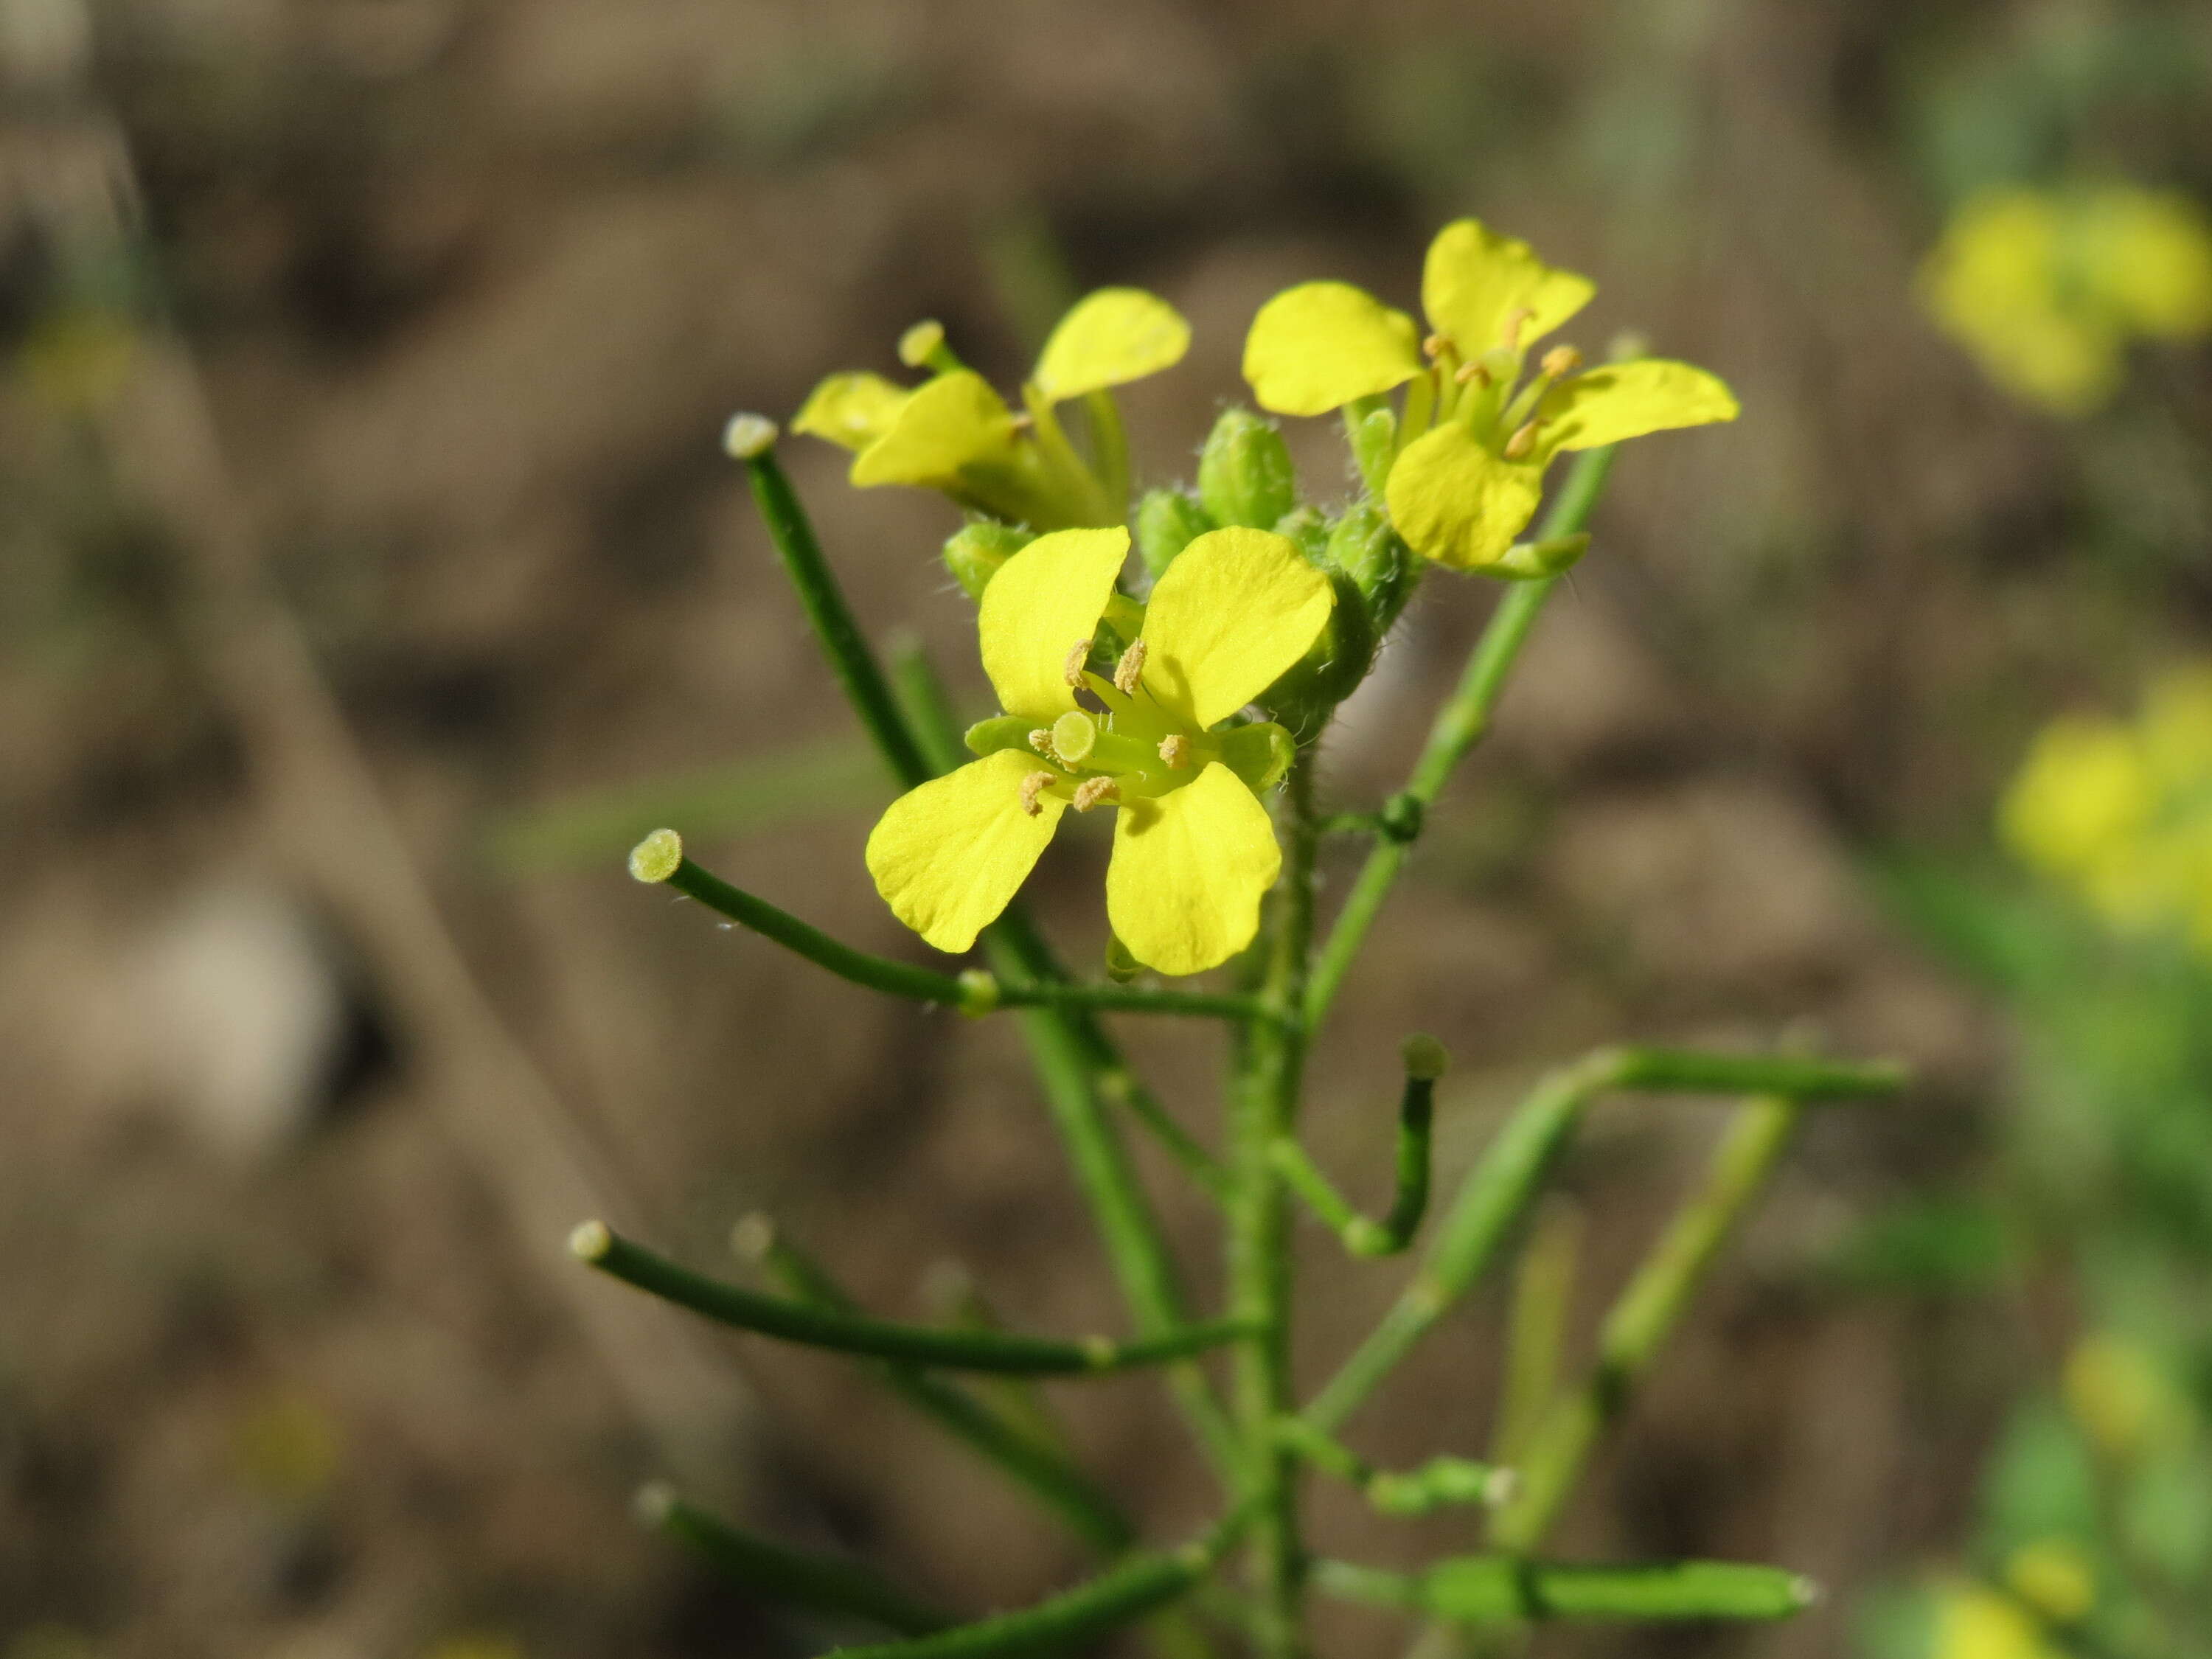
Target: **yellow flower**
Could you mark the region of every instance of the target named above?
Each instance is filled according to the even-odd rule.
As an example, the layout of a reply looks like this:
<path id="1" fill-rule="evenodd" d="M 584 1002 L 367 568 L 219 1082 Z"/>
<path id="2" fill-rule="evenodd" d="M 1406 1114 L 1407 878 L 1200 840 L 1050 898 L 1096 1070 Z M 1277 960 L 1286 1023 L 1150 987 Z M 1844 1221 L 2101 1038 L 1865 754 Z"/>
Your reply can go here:
<path id="1" fill-rule="evenodd" d="M 1127 530 L 1118 526 L 1047 533 L 1008 559 L 983 592 L 979 616 L 981 657 L 1006 714 L 969 732 L 981 758 L 913 790 L 893 804 L 868 839 L 866 860 L 880 892 L 899 918 L 940 951 L 963 951 L 1006 907 L 1043 851 L 1066 809 L 1118 808 L 1106 893 L 1114 932 L 1135 960 L 1165 974 L 1193 974 L 1224 962 L 1249 943 L 1281 860 L 1267 812 L 1256 794 L 1279 779 L 1292 754 L 1289 735 L 1270 722 L 1218 728 L 1301 659 L 1327 623 L 1334 600 L 1329 581 L 1283 536 L 1244 527 L 1214 530 L 1194 539 L 1152 589 L 1140 633 L 1107 677 L 1088 668 L 1093 642 L 1130 544 Z"/>
<path id="2" fill-rule="evenodd" d="M 1922 298 L 1936 320 L 1977 359 L 1992 380 L 2014 396 L 2061 416 L 2085 416 L 2104 404 L 2118 387 L 2130 337 L 2186 341 L 2212 336 L 2212 226 L 2186 197 L 2124 185 L 2063 193 L 2008 186 L 1982 192 L 1960 206 L 1920 273 Z"/>
<path id="3" fill-rule="evenodd" d="M 1969 1583 L 1946 1586 L 1940 1593 L 1936 1637 L 1932 1648 L 1934 1659 L 2061 1659 L 2057 1651 L 2045 1638 L 2036 1620 L 2020 1604 L 1997 1592 Z"/>
<path id="4" fill-rule="evenodd" d="M 2097 1580 L 2094 1562 L 2079 1544 L 2061 1536 L 2035 1540 L 2013 1552 L 2005 1565 L 2005 1583 L 2021 1601 L 2054 1624 L 2072 1624 L 2085 1617 L 2096 1604 Z"/>
<path id="5" fill-rule="evenodd" d="M 2083 1337 L 2068 1354 L 2062 1375 L 2062 1394 L 2069 1411 L 2107 1455 L 2128 1463 L 2157 1453 L 2172 1453 L 2187 1443 L 2195 1418 L 2189 1403 L 2168 1378 L 2154 1355 L 2136 1343 L 2107 1332 Z"/>
<path id="6" fill-rule="evenodd" d="M 901 356 L 912 366 L 934 368 L 934 378 L 911 390 L 867 371 L 834 374 L 817 386 L 792 423 L 794 429 L 829 440 L 855 453 L 848 479 L 856 487 L 901 484 L 939 490 L 964 507 L 1042 530 L 1108 523 L 1121 517 L 1118 464 L 1109 455 L 1103 481 L 1075 453 L 1054 414 L 1055 404 L 1152 374 L 1179 362 L 1188 346 L 1188 325 L 1166 301 L 1139 289 L 1109 287 L 1086 296 L 1059 322 L 1021 392 L 1025 413 L 1018 415 L 988 382 L 951 356 L 935 324 L 918 325 L 901 343 Z"/>
<path id="7" fill-rule="evenodd" d="M 1570 346 L 1548 351 L 1525 386 L 1520 382 L 1528 346 L 1577 314 L 1595 292 L 1588 278 L 1545 266 L 1527 246 L 1466 218 L 1444 227 L 1427 250 L 1421 294 L 1431 333 L 1423 341 L 1413 319 L 1356 287 L 1339 282 L 1310 282 L 1275 296 L 1255 316 L 1244 350 L 1243 372 L 1261 406 L 1278 413 L 1310 416 L 1409 386 L 1382 491 L 1396 529 L 1424 556 L 1457 568 L 1512 575 L 1547 574 L 1511 557 L 1514 541 L 1538 508 L 1544 469 L 1559 452 L 1601 447 L 1651 432 L 1733 419 L 1739 405 L 1723 381 L 1688 364 L 1649 359 L 1581 371 L 1581 356 Z"/>

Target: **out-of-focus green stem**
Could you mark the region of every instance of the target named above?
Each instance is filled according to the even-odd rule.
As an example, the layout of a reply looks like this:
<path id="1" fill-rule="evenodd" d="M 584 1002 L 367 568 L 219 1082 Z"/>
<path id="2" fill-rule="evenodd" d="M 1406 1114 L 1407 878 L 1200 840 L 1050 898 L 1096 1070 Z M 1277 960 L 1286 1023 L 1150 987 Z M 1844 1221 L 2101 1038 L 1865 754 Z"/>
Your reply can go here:
<path id="1" fill-rule="evenodd" d="M 1376 1469 L 1343 1444 L 1298 1416 L 1279 1418 L 1275 1425 L 1278 1442 L 1316 1468 L 1346 1482 L 1360 1491 L 1379 1513 L 1417 1516 L 1447 1504 L 1496 1503 L 1514 1485 L 1510 1473 L 1485 1463 L 1447 1456 L 1435 1457 L 1419 1469 L 1400 1473 Z"/>
<path id="2" fill-rule="evenodd" d="M 1251 998 L 1231 994 L 1211 994 L 1137 986 L 1088 984 L 1043 980 L 1026 982 L 1000 982 L 997 994 L 998 1006 L 1011 1008 L 1034 1007 L 1068 1008 L 1242 1021 L 1276 1018 L 1277 1011 Z"/>
<path id="3" fill-rule="evenodd" d="M 1057 1449 L 1014 1426 L 961 1386 L 908 1363 L 878 1361 L 875 1369 L 890 1391 L 1012 1478 L 1060 1518 L 1075 1534 L 1103 1553 L 1117 1554 L 1135 1540 L 1135 1528 L 1109 1496 Z M 822 1265 L 763 1217 L 752 1217 L 739 1224 L 732 1243 L 776 1279 L 790 1297 L 830 1313 L 857 1315 L 857 1304 Z"/>
<path id="4" fill-rule="evenodd" d="M 1492 1542 L 1510 1553 L 1525 1554 L 1539 1547 L 1572 1489 L 1601 1431 L 1619 1416 L 1680 1318 L 1714 1258 L 1761 1191 L 1795 1131 L 1802 1107 L 1787 1097 L 1769 1097 L 1741 1107 L 1712 1159 L 1703 1188 L 1681 1207 L 1609 1311 L 1600 1334 L 1596 1363 L 1586 1382 L 1542 1418 L 1521 1462 L 1522 1491 L 1494 1519 Z"/>
<path id="5" fill-rule="evenodd" d="M 1516 1272 L 1507 1328 L 1504 1380 L 1492 1449 L 1494 1460 L 1516 1465 L 1557 1390 L 1582 1236 L 1582 1213 L 1563 1199 L 1556 1199 L 1539 1212 Z"/>
<path id="6" fill-rule="evenodd" d="M 692 1550 L 729 1577 L 777 1602 L 819 1613 L 858 1616 L 904 1634 L 918 1636 L 945 1629 L 952 1620 L 914 1601 L 872 1571 L 858 1563 L 801 1553 L 756 1536 L 690 1503 L 666 1485 L 654 1484 L 640 1491 L 635 1503 L 640 1517 L 648 1525 Z"/>
<path id="7" fill-rule="evenodd" d="M 1305 1650 L 1301 1613 L 1304 1556 L 1299 1532 L 1295 1461 L 1277 1438 L 1276 1422 L 1293 1409 L 1291 1346 L 1292 1255 L 1287 1198 L 1274 1148 L 1294 1137 L 1305 1048 L 1295 1012 L 1302 1004 L 1311 946 L 1317 835 L 1312 802 L 1311 757 L 1300 757 L 1285 782 L 1282 828 L 1288 848 L 1265 943 L 1262 1000 L 1282 1017 L 1248 1027 L 1231 1101 L 1231 1194 L 1227 1213 L 1229 1306 L 1255 1332 L 1238 1349 L 1233 1399 L 1242 1449 L 1243 1490 L 1254 1506 L 1252 1566 L 1256 1640 L 1262 1659 L 1295 1659 Z"/>
<path id="8" fill-rule="evenodd" d="M 1400 872 L 1423 817 L 1466 754 L 1486 732 L 1490 719 L 1538 615 L 1559 578 L 1517 583 L 1506 591 L 1474 647 L 1457 690 L 1439 711 L 1408 783 L 1383 815 L 1389 831 L 1368 854 L 1322 950 L 1304 1001 L 1308 1029 L 1318 1030 Z M 1577 459 L 1539 534 L 1544 540 L 1583 532 L 1601 494 L 1615 450 L 1609 447 L 1586 452 Z"/>
<path id="9" fill-rule="evenodd" d="M 1171 1332 L 1125 1342 L 1101 1336 L 1071 1341 L 998 1333 L 915 1326 L 826 1310 L 816 1305 L 762 1294 L 687 1270 L 593 1221 L 581 1224 L 572 1237 L 571 1249 L 580 1260 L 641 1290 L 737 1328 L 823 1349 L 921 1366 L 963 1370 L 1075 1377 L 1097 1376 L 1181 1358 L 1250 1335 L 1250 1322 L 1231 1319 L 1182 1325 Z"/>
<path id="10" fill-rule="evenodd" d="M 1218 1525 L 1204 1539 L 1176 1551 L 1138 1553 L 1093 1580 L 1033 1607 L 908 1641 L 837 1650 L 841 1659 L 984 1659 L 1079 1649 L 1190 1592 L 1209 1573 L 1243 1530 L 1245 1515 L 1240 1510 Z"/>
<path id="11" fill-rule="evenodd" d="M 823 555 L 811 523 L 775 455 L 771 428 L 769 438 L 750 454 L 740 454 L 757 505 L 817 638 L 851 703 L 901 786 L 910 788 L 934 775 L 894 701 L 884 675 Z"/>
<path id="12" fill-rule="evenodd" d="M 1685 1561 L 1618 1565 L 1533 1562 L 1504 1555 L 1449 1558 L 1417 1574 L 1401 1574 L 1339 1561 L 1316 1563 L 1315 1582 L 1323 1593 L 1350 1601 L 1425 1613 L 1461 1626 L 1518 1624 L 1554 1619 L 1589 1620 L 1771 1620 L 1800 1613 L 1818 1598 L 1818 1588 L 1801 1576 L 1772 1566 L 1733 1562 Z"/>

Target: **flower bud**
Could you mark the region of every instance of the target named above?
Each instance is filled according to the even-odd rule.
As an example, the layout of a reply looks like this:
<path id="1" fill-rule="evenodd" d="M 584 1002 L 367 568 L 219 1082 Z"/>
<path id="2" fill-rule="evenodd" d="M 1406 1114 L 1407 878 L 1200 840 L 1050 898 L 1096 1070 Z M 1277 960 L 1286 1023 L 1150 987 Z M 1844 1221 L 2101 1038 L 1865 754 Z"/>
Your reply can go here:
<path id="1" fill-rule="evenodd" d="M 1198 471 L 1200 498 L 1217 525 L 1270 529 L 1296 505 L 1296 479 L 1287 446 L 1273 424 L 1248 410 L 1234 406 L 1220 415 L 1201 453 Z"/>
<path id="2" fill-rule="evenodd" d="M 1197 499 L 1180 489 L 1158 489 L 1147 491 L 1139 503 L 1135 523 L 1135 538 L 1140 556 L 1148 572 L 1156 580 L 1192 539 L 1216 527 Z"/>
<path id="3" fill-rule="evenodd" d="M 1035 538 L 1030 532 L 1011 526 L 979 519 L 964 526 L 945 542 L 943 556 L 948 570 L 970 599 L 979 602 L 988 584 L 1006 561 Z"/>
<path id="4" fill-rule="evenodd" d="M 1274 532 L 1292 540 L 1310 561 L 1319 563 L 1324 556 L 1329 532 L 1328 521 L 1320 509 L 1310 504 L 1297 507 L 1277 521 L 1273 526 Z"/>
<path id="5" fill-rule="evenodd" d="M 1408 550 L 1391 528 L 1386 510 L 1378 503 L 1369 500 L 1353 505 L 1335 525 L 1325 550 L 1325 562 L 1348 575 L 1380 617 L 1394 618 L 1410 573 Z"/>
<path id="6" fill-rule="evenodd" d="M 1395 413 L 1385 404 L 1367 410 L 1351 424 L 1348 437 L 1356 465 L 1370 493 L 1381 496 L 1395 453 L 1398 428 Z"/>
<path id="7" fill-rule="evenodd" d="M 1514 544 L 1504 555 L 1488 565 L 1478 568 L 1483 574 L 1510 580 L 1545 580 L 1562 574 L 1580 560 L 1590 544 L 1591 537 L 1586 532 L 1541 541 Z"/>

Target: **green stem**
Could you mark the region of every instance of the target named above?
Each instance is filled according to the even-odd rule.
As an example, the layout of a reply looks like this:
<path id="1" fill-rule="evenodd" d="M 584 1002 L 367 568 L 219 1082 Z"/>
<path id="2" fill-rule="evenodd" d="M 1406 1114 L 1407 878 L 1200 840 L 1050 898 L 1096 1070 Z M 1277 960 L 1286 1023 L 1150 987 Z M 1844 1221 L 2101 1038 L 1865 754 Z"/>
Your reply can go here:
<path id="1" fill-rule="evenodd" d="M 1607 1052 L 1614 1070 L 1611 1085 L 1625 1089 L 1733 1094 L 1759 1092 L 1788 1095 L 1802 1101 L 1888 1097 L 1898 1093 L 1910 1079 L 1906 1069 L 1894 1062 L 1838 1062 L 1784 1055 L 1723 1054 L 1650 1048 L 1626 1048 Z"/>
<path id="2" fill-rule="evenodd" d="M 1504 1555 L 1449 1558 L 1417 1574 L 1402 1574 L 1331 1559 L 1315 1564 L 1316 1588 L 1335 1598 L 1370 1606 L 1401 1608 L 1466 1625 L 1517 1624 L 1557 1619 L 1628 1621 L 1778 1620 L 1802 1613 L 1818 1598 L 1818 1589 L 1801 1576 L 1772 1566 L 1735 1562 L 1685 1561 L 1618 1565 L 1532 1562 Z"/>
<path id="3" fill-rule="evenodd" d="M 1236 1539 L 1244 1522 L 1240 1512 L 1223 1522 L 1204 1540 L 1172 1553 L 1141 1553 L 1090 1582 L 1029 1608 L 909 1641 L 837 1650 L 839 1659 L 990 1659 L 1083 1646 L 1188 1593 L 1204 1579 Z"/>
<path id="4" fill-rule="evenodd" d="M 1407 1516 L 1423 1515 L 1446 1504 L 1492 1504 L 1512 1487 L 1512 1475 L 1486 1463 L 1446 1456 L 1435 1457 L 1419 1469 L 1401 1473 L 1380 1470 L 1303 1418 L 1291 1416 L 1276 1419 L 1277 1442 L 1313 1467 L 1358 1488 L 1379 1513 Z"/>
<path id="5" fill-rule="evenodd" d="M 902 787 L 911 788 L 934 775 L 893 699 L 883 673 L 828 563 L 808 518 L 778 462 L 772 441 L 742 459 L 757 507 L 809 620 L 848 699 Z"/>
<path id="6" fill-rule="evenodd" d="M 1427 1206 L 1431 1169 L 1435 1073 L 1419 1074 L 1409 1068 L 1401 1099 L 1396 1144 L 1396 1183 L 1391 1206 L 1381 1223 L 1360 1214 L 1348 1203 L 1294 1137 L 1280 1137 L 1271 1149 L 1277 1171 L 1354 1256 L 1372 1257 L 1400 1253 L 1408 1247 Z M 1442 1054 L 1432 1038 L 1415 1038 L 1422 1056 Z"/>
<path id="7" fill-rule="evenodd" d="M 758 1293 L 684 1269 L 592 1221 L 580 1225 L 570 1241 L 573 1252 L 588 1264 L 643 1291 L 735 1328 L 816 1347 L 923 1366 L 1020 1375 L 1092 1376 L 1182 1358 L 1251 1335 L 1251 1322 L 1232 1319 L 1184 1325 L 1170 1333 L 1125 1343 L 1101 1336 L 1073 1341 L 969 1330 L 933 1328 L 830 1312 L 816 1306 Z"/>
<path id="8" fill-rule="evenodd" d="M 878 1362 L 876 1370 L 890 1391 L 1026 1488 L 1082 1540 L 1107 1554 L 1119 1553 L 1134 1541 L 1136 1530 L 1108 1495 L 1054 1448 L 1015 1426 L 960 1386 L 907 1363 Z M 757 1217 L 742 1223 L 733 1242 L 775 1277 L 793 1298 L 826 1312 L 848 1316 L 860 1312 L 853 1299 L 818 1261 L 781 1234 L 766 1218 Z"/>
<path id="9" fill-rule="evenodd" d="M 1601 1430 L 1618 1417 L 1684 1311 L 1713 1260 L 1759 1194 L 1794 1133 L 1802 1109 L 1796 1101 L 1777 1096 L 1756 1100 L 1741 1108 L 1712 1159 L 1703 1188 L 1681 1207 L 1613 1305 L 1601 1328 L 1595 1364 L 1585 1382 L 1545 1416 L 1532 1436 L 1522 1465 L 1522 1491 L 1494 1520 L 1492 1541 L 1511 1553 L 1526 1553 L 1539 1547 L 1571 1491 Z"/>
<path id="10" fill-rule="evenodd" d="M 1293 1659 L 1304 1651 L 1301 1611 L 1303 1569 L 1294 1460 L 1276 1438 L 1275 1422 L 1291 1410 L 1291 1331 L 1292 1255 L 1287 1201 L 1274 1147 L 1294 1136 L 1304 1054 L 1304 1036 L 1292 1015 L 1301 1005 L 1311 945 L 1316 835 L 1310 757 L 1293 764 L 1285 790 L 1285 873 L 1274 897 L 1261 1000 L 1284 1018 L 1249 1026 L 1242 1046 L 1242 1070 L 1232 1096 L 1231 1149 L 1234 1191 L 1228 1209 L 1228 1276 L 1230 1311 L 1255 1332 L 1238 1351 L 1233 1401 L 1243 1446 L 1243 1491 L 1255 1507 L 1252 1566 L 1259 1650 L 1265 1659 Z"/>
<path id="11" fill-rule="evenodd" d="M 1117 404 L 1111 392 L 1103 389 L 1085 394 L 1085 404 L 1097 471 L 1110 514 L 1125 513 L 1131 488 L 1127 441 Z"/>
<path id="12" fill-rule="evenodd" d="M 655 1483 L 639 1492 L 637 1513 L 647 1524 L 691 1549 L 729 1577 L 779 1603 L 824 1613 L 858 1616 L 904 1634 L 920 1636 L 943 1630 L 953 1621 L 917 1604 L 870 1569 L 860 1564 L 801 1553 L 757 1537 L 688 1502 L 666 1486 Z"/>
<path id="13" fill-rule="evenodd" d="M 1243 1021 L 1276 1018 L 1276 1010 L 1245 996 L 1184 992 L 1143 987 L 1074 983 L 1047 980 L 999 984 L 998 1006 L 1012 1008 L 1032 1007 L 1069 1008 Z"/>
<path id="14" fill-rule="evenodd" d="M 1504 1376 L 1491 1453 L 1501 1463 L 1516 1465 L 1555 1395 L 1559 1379 L 1583 1228 L 1580 1209 L 1564 1198 L 1556 1198 L 1539 1212 L 1516 1269 L 1507 1321 Z"/>
<path id="15" fill-rule="evenodd" d="M 1384 814 L 1396 832 L 1374 847 L 1352 886 L 1314 969 L 1304 1005 L 1308 1030 L 1318 1030 L 1401 872 L 1422 818 L 1465 755 L 1483 735 L 1515 663 L 1558 577 L 1516 584 L 1503 596 L 1472 653 L 1458 688 L 1440 710 L 1407 787 Z M 1609 447 L 1586 452 L 1578 458 L 1539 534 L 1546 539 L 1582 532 L 1599 500 L 1614 451 Z"/>

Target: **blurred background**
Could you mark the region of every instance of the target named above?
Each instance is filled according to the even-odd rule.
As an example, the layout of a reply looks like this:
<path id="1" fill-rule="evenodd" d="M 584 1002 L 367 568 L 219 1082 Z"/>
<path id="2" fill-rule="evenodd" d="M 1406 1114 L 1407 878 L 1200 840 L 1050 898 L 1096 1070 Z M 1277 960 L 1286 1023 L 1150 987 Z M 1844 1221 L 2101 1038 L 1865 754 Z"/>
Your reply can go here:
<path id="1" fill-rule="evenodd" d="M 1259 302 L 1293 280 L 1338 276 L 1409 306 L 1428 234 L 1470 211 L 1600 282 L 1581 344 L 1630 326 L 1734 384 L 1745 418 L 1625 453 L 1588 559 L 1547 614 L 1493 739 L 1452 790 L 1313 1064 L 1311 1144 L 1356 1194 L 1382 1190 L 1396 1042 L 1425 1028 L 1451 1047 L 1438 1153 L 1451 1179 L 1539 1070 L 1606 1039 L 1762 1043 L 1786 1033 L 1918 1068 L 1908 1101 L 1819 1117 L 1583 1492 L 1560 1540 L 1571 1554 L 1775 1559 L 1830 1587 L 1819 1611 L 1776 1631 L 1547 1635 L 1541 1653 L 1981 1658 L 2204 1653 L 2212 1584 L 2212 699 L 2190 666 L 2212 641 L 2212 363 L 2189 298 L 2212 173 L 2212 19 L 2197 3 L 1571 0 L 1540 8 L 1300 0 L 0 0 L 0 1654 L 9 1659 L 552 1659 L 804 1653 L 814 1632 L 771 1618 L 629 1522 L 629 1492 L 665 1473 L 790 1540 L 859 1552 L 955 1606 L 1017 1605 L 1082 1570 L 1018 1499 L 836 1362 L 714 1335 L 566 1261 L 566 1227 L 595 1212 L 709 1267 L 740 1214 L 771 1212 L 879 1310 L 922 1318 L 968 1284 L 1024 1326 L 1116 1329 L 1112 1291 L 1011 1031 L 887 1006 L 627 880 L 622 851 L 664 821 L 729 877 L 871 950 L 914 954 L 859 863 L 882 790 L 716 436 L 733 408 L 787 414 L 833 368 L 895 372 L 897 332 L 933 315 L 968 360 L 1011 386 L 1066 296 L 1108 282 L 1152 288 L 1191 318 L 1192 354 L 1126 398 L 1141 483 L 1187 477 Z M 866 623 L 916 635 L 981 712 L 969 608 L 934 557 L 957 516 L 935 496 L 845 488 L 842 453 L 793 439 L 786 458 Z M 1573 1328 L 1584 1334 L 1710 1146 L 1718 1104 L 1607 1104 L 1556 1200 L 1582 1239 Z M 1432 580 L 1328 761 L 1330 792 L 1354 807 L 1393 787 L 1497 590 Z M 1381 1462 L 1488 1443 L 1504 1287 L 1437 1334 L 1351 1435 Z M 1203 1518 L 1210 1483 L 1142 1381 L 1058 1390 L 1073 1435 L 1158 1537 Z M 1310 1231 L 1303 1364 L 1317 1381 L 1398 1288 Z M 1466 1516 L 1382 1522 L 1322 1490 L 1316 1532 L 1329 1551 L 1389 1565 L 1470 1544 Z M 1073 957 L 1098 960 L 1100 842 L 1075 838 L 1043 866 L 1037 901 Z M 1219 1057 L 1205 1032 L 1130 1030 L 1141 1064 L 1202 1138 Z M 1203 1205 L 1147 1145 L 1146 1170 L 1202 1287 Z M 1291 433 L 1310 492 L 1345 488 L 1333 430 Z M 1330 1613 L 1331 1652 L 1397 1653 L 1390 1620 Z"/>

